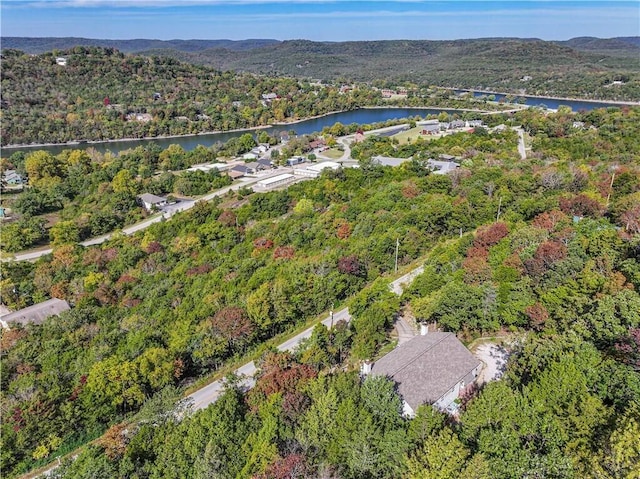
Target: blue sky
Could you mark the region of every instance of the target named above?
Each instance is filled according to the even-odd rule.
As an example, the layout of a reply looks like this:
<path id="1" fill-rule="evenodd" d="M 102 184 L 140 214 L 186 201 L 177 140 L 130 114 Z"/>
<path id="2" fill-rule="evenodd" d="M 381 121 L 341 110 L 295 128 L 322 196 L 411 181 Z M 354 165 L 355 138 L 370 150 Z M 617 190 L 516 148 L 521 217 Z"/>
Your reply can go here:
<path id="1" fill-rule="evenodd" d="M 527 0 L 513 1 L 451 0 L 447 1 L 425 0 L 367 1 L 296 0 L 0 0 L 2 36 L 67 36 L 115 39 L 147 38 L 162 39 L 245 39 L 249 38 L 298 39 L 330 41 L 398 39 L 430 39 L 434 40 L 488 37 L 534 37 L 550 40 L 562 40 L 577 36 L 593 36 L 604 37 L 640 35 L 640 0 L 624 1 L 579 1 Z"/>

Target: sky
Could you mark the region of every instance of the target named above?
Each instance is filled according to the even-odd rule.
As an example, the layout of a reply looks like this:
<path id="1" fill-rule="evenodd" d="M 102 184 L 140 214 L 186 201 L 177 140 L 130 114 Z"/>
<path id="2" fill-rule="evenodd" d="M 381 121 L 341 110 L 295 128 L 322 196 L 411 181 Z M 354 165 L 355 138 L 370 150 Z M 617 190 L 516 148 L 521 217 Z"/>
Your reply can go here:
<path id="1" fill-rule="evenodd" d="M 285 40 L 300 39 L 327 41 L 404 39 L 446 40 L 451 39 L 493 37 L 540 38 L 546 40 L 563 40 L 579 36 L 594 36 L 603 38 L 640 35 L 640 0 L 612 1 L 578 0 L 561 1 L 549 0 L 447 0 L 344 1 L 330 0 L 0 0 L 1 36 L 64 37 L 81 37 L 99 39 L 227 39 L 236 40 L 252 38 Z"/>

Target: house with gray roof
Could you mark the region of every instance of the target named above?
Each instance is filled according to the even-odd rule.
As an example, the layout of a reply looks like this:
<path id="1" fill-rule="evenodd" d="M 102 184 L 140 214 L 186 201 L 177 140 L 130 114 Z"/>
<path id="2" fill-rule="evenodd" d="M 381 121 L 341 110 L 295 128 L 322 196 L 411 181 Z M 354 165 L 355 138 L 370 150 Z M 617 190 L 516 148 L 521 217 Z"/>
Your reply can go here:
<path id="1" fill-rule="evenodd" d="M 373 164 L 377 164 L 383 166 L 387 166 L 396 167 L 404 163 L 412 160 L 412 157 L 406 158 L 400 158 L 381 156 L 374 156 L 371 160 Z"/>
<path id="2" fill-rule="evenodd" d="M 33 305 L 15 312 L 10 313 L 0 316 L 0 323 L 4 329 L 9 329 L 9 324 L 16 323 L 25 326 L 29 323 L 42 324 L 48 317 L 59 314 L 70 309 L 69 305 L 66 301 L 55 298 Z"/>
<path id="3" fill-rule="evenodd" d="M 148 193 L 144 193 L 137 197 L 139 201 L 146 210 L 150 212 L 155 209 L 159 209 L 167 205 L 167 198 L 162 197 Z"/>
<path id="4" fill-rule="evenodd" d="M 427 162 L 427 166 L 431 169 L 434 174 L 446 174 L 458 168 L 459 166 L 458 164 L 452 161 L 441 161 L 430 159 Z"/>
<path id="5" fill-rule="evenodd" d="M 16 172 L 16 170 L 7 170 L 3 172 L 2 178 L 2 182 L 3 182 L 9 185 L 18 185 L 22 184 L 26 182 L 23 176 Z"/>
<path id="6" fill-rule="evenodd" d="M 423 330 L 422 334 L 401 345 L 374 363 L 370 368 L 364 367 L 362 373 L 388 377 L 397 383 L 399 393 L 403 400 L 403 411 L 405 416 L 413 417 L 421 404 L 429 404 L 440 410 L 446 410 L 479 375 L 482 363 L 472 355 L 468 349 L 458 340 L 455 334 L 438 332 L 429 333 Z"/>

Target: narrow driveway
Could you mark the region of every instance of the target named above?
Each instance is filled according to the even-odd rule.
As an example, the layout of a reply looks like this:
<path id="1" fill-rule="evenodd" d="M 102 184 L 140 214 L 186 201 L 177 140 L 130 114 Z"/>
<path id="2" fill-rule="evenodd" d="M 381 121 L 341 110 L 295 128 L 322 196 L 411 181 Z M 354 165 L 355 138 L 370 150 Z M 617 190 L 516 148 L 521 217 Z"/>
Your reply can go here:
<path id="1" fill-rule="evenodd" d="M 394 281 L 390 283 L 389 288 L 390 286 L 391 291 L 398 295 L 401 295 L 405 287 L 409 285 L 416 277 L 424 272 L 424 266 L 419 266 L 408 273 L 402 276 Z"/>
<path id="2" fill-rule="evenodd" d="M 192 400 L 192 410 L 196 411 L 207 407 L 218 399 L 224 388 L 224 380 L 219 380 L 213 382 L 188 396 L 187 399 Z M 250 389 L 255 383 L 253 377 L 257 370 L 255 363 L 252 361 L 233 371 L 240 379 L 240 386 L 245 389 Z M 396 294 L 401 295 L 405 286 L 411 283 L 413 279 L 424 271 L 424 267 L 420 266 L 392 282 L 389 287 Z M 279 351 L 292 351 L 305 339 L 311 337 L 315 325 L 288 340 L 278 346 Z M 352 319 L 346 307 L 330 314 L 320 322 L 330 328 L 338 322 L 343 320 L 348 323 Z M 405 323 L 407 335 L 415 335 L 411 327 Z"/>
<path id="3" fill-rule="evenodd" d="M 213 382 L 188 396 L 187 399 L 191 401 L 193 412 L 207 407 L 218 399 L 224 388 L 224 380 L 219 380 Z M 247 390 L 255 385 L 254 376 L 257 370 L 253 360 L 235 370 L 234 374 L 240 378 L 239 384 L 243 389 Z M 315 325 L 314 325 L 278 346 L 279 351 L 292 351 L 305 339 L 311 337 Z M 348 312 L 348 307 L 327 316 L 321 323 L 330 328 L 339 321 L 343 320 L 348 322 L 352 319 Z"/>
<path id="4" fill-rule="evenodd" d="M 518 151 L 522 160 L 525 160 L 527 157 L 526 153 L 526 149 L 524 135 L 524 130 L 520 127 L 518 127 L 513 129 L 517 130 L 516 131 L 518 135 L 519 140 L 518 143 Z"/>

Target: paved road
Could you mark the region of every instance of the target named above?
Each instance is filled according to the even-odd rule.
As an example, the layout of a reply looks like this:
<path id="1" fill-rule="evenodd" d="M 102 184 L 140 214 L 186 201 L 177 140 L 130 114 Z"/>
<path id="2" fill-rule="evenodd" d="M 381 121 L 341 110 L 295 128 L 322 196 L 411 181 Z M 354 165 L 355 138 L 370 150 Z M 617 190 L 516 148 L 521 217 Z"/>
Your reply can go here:
<path id="1" fill-rule="evenodd" d="M 518 127 L 519 128 L 513 128 L 515 129 L 517 133 L 519 138 L 518 145 L 518 150 L 522 160 L 524 160 L 527 158 L 526 151 L 524 135 L 524 131 L 522 128 Z"/>
<path id="2" fill-rule="evenodd" d="M 219 380 L 213 382 L 188 396 L 187 399 L 192 400 L 192 408 L 194 411 L 206 408 L 218 399 L 222 392 L 224 387 L 224 380 Z M 250 389 L 255 383 L 253 377 L 257 370 L 253 361 L 252 361 L 233 371 L 240 379 L 240 385 L 245 389 Z M 405 286 L 410 283 L 413 279 L 425 270 L 422 265 L 390 283 L 390 289 L 398 295 L 402 294 Z M 305 339 L 311 336 L 315 325 L 314 325 L 278 346 L 279 351 L 292 351 Z M 321 323 L 330 328 L 336 323 L 343 320 L 347 322 L 352 321 L 347 307 L 328 315 Z M 414 334 L 411 327 L 405 323 L 407 335 Z"/>
<path id="3" fill-rule="evenodd" d="M 208 201 L 216 197 L 222 196 L 233 190 L 237 190 L 244 187 L 253 185 L 259 181 L 269 177 L 292 172 L 292 169 L 286 169 L 280 168 L 260 177 L 244 178 L 234 185 L 228 186 L 204 196 L 197 200 L 184 200 L 164 208 L 162 213 L 151 217 L 137 224 L 123 228 L 121 232 L 126 235 L 130 235 L 147 228 L 153 224 L 172 217 L 175 213 L 191 209 L 199 201 Z M 3 261 L 32 261 L 36 260 L 42 256 L 52 253 L 52 247 L 35 251 L 30 251 L 16 254 L 12 257 L 3 259 Z M 115 233 L 110 233 L 78 243 L 83 246 L 88 246 L 97 245 L 105 242 L 112 238 Z"/>
<path id="4" fill-rule="evenodd" d="M 219 380 L 213 382 L 188 396 L 187 399 L 192 400 L 192 410 L 194 411 L 206 408 L 218 399 L 222 392 L 224 387 L 224 380 Z M 240 386 L 245 389 L 249 389 L 255 385 L 255 381 L 253 377 L 257 370 L 253 361 L 252 361 L 240 367 L 233 372 L 240 378 Z M 311 337 L 313 330 L 315 326 L 309 328 L 278 346 L 279 351 L 292 351 L 305 339 Z M 321 321 L 326 326 L 330 328 L 339 321 L 343 320 L 348 322 L 352 319 L 348 312 L 348 307 L 334 313 L 332 318 L 331 314 Z"/>

